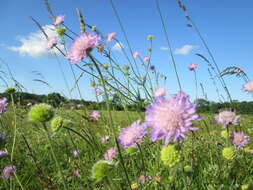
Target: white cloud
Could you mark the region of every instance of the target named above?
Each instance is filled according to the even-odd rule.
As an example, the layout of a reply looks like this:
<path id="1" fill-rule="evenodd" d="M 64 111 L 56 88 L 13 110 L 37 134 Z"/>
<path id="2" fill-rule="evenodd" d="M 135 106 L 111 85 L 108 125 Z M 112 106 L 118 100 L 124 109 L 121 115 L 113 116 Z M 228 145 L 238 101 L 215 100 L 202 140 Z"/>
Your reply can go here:
<path id="1" fill-rule="evenodd" d="M 119 42 L 115 43 L 115 45 L 111 48 L 116 51 L 121 51 L 122 48 L 124 48 L 123 44 L 120 42 Z"/>
<path id="2" fill-rule="evenodd" d="M 54 51 L 53 50 L 48 50 L 47 47 L 47 41 L 43 33 L 39 30 L 35 32 L 33 32 L 31 33 L 26 36 L 17 37 L 17 40 L 22 44 L 18 46 L 7 47 L 9 48 L 7 49 L 14 51 L 19 52 L 20 55 L 27 55 L 33 57 L 47 57 L 47 58 L 52 56 Z M 51 25 L 44 25 L 43 28 L 45 32 L 48 36 L 49 38 L 52 37 L 57 36 L 56 31 L 55 31 L 53 26 Z M 63 46 L 64 45 L 58 45 L 62 50 Z M 61 54 L 57 51 L 55 51 L 59 55 Z"/>
<path id="3" fill-rule="evenodd" d="M 190 45 L 185 45 L 180 48 L 176 48 L 175 52 L 173 53 L 181 55 L 186 55 L 190 53 L 192 49 L 193 50 L 196 46 Z"/>
<path id="4" fill-rule="evenodd" d="M 170 50 L 169 49 L 169 48 L 165 46 L 161 46 L 160 49 L 164 51 Z"/>

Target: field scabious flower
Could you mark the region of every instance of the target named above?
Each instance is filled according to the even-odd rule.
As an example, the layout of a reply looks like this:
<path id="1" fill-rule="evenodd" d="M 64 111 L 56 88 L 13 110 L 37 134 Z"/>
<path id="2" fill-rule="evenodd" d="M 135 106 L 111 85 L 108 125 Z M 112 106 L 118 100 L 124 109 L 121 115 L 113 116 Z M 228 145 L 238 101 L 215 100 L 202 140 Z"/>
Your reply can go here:
<path id="1" fill-rule="evenodd" d="M 190 71 L 196 70 L 198 66 L 199 65 L 193 63 L 189 65 L 188 68 Z"/>
<path id="2" fill-rule="evenodd" d="M 165 88 L 159 88 L 155 91 L 154 96 L 154 97 L 158 98 L 157 97 L 165 96 L 166 95 L 166 91 Z"/>
<path id="3" fill-rule="evenodd" d="M 109 33 L 107 37 L 107 41 L 109 42 L 115 39 L 116 33 L 114 32 L 110 32 L 112 33 Z"/>
<path id="4" fill-rule="evenodd" d="M 147 56 L 143 58 L 143 62 L 148 62 L 149 60 L 149 56 L 148 58 Z"/>
<path id="5" fill-rule="evenodd" d="M 64 17 L 66 16 L 62 15 L 60 15 L 56 17 L 55 20 L 54 25 L 59 25 L 63 23 L 64 21 Z"/>
<path id="6" fill-rule="evenodd" d="M 238 115 L 236 115 L 236 113 L 231 111 L 225 110 L 224 111 L 220 111 L 219 114 L 215 115 L 215 119 L 216 123 L 221 125 L 225 128 L 226 127 L 230 124 L 234 125 L 238 125 L 240 121 L 240 116 Z"/>
<path id="7" fill-rule="evenodd" d="M 8 153 L 4 151 L 1 151 L 0 149 L 0 158 L 3 158 L 8 156 Z"/>
<path id="8" fill-rule="evenodd" d="M 90 119 L 94 121 L 98 121 L 100 116 L 100 113 L 97 111 L 92 111 L 90 115 Z"/>
<path id="9" fill-rule="evenodd" d="M 243 90 L 244 90 L 248 92 L 253 93 L 253 80 L 248 82 L 244 85 Z"/>
<path id="10" fill-rule="evenodd" d="M 87 58 L 87 51 L 98 46 L 99 42 L 101 38 L 99 35 L 90 33 L 84 32 L 73 42 L 69 52 L 68 53 L 67 57 L 70 61 L 73 64 L 77 64 L 75 63 L 82 61 L 86 56 Z"/>
<path id="11" fill-rule="evenodd" d="M 76 158 L 80 156 L 81 154 L 80 150 L 74 150 L 72 153 L 73 157 Z"/>
<path id="12" fill-rule="evenodd" d="M 114 148 L 109 148 L 105 154 L 104 155 L 104 159 L 108 161 L 111 161 L 115 158 L 116 154 L 116 149 Z"/>
<path id="13" fill-rule="evenodd" d="M 53 47 L 57 45 L 58 39 L 57 37 L 51 37 L 53 38 L 49 38 L 47 42 L 47 47 L 48 49 L 52 49 Z"/>
<path id="14" fill-rule="evenodd" d="M 58 116 L 54 118 L 53 118 L 50 124 L 50 126 L 53 132 L 55 132 L 59 130 L 62 126 L 63 125 L 63 121 L 62 117 Z"/>
<path id="15" fill-rule="evenodd" d="M 139 53 L 137 51 L 133 53 L 133 57 L 135 60 L 138 56 L 139 58 Z"/>
<path id="16" fill-rule="evenodd" d="M 246 135 L 242 132 L 234 132 L 232 137 L 232 141 L 233 145 L 237 147 L 242 148 L 249 143 L 249 136 Z"/>
<path id="17" fill-rule="evenodd" d="M 154 102 L 150 105 L 146 107 L 145 120 L 147 125 L 151 127 L 151 137 L 150 137 L 152 141 L 156 141 L 161 139 L 165 139 L 165 145 L 168 145 L 173 137 L 173 141 L 181 140 L 185 138 L 186 133 L 190 131 L 196 130 L 198 129 L 192 126 L 193 121 L 202 119 L 196 112 L 196 105 L 192 104 L 189 100 L 189 96 L 182 92 L 180 92 L 168 99 L 164 98 L 166 97 L 161 97 L 155 98 Z"/>
<path id="18" fill-rule="evenodd" d="M 222 150 L 222 154 L 225 159 L 229 160 L 233 160 L 235 156 L 234 150 L 233 147 L 226 147 Z"/>
<path id="19" fill-rule="evenodd" d="M 174 145 L 170 145 L 163 147 L 161 151 L 161 159 L 166 166 L 172 167 L 177 164 L 180 160 L 180 156 L 177 150 L 176 150 Z"/>
<path id="20" fill-rule="evenodd" d="M 123 128 L 120 133 L 118 139 L 120 144 L 125 148 L 132 147 L 130 146 L 135 146 L 138 144 L 136 143 L 141 143 L 142 141 L 143 136 L 147 133 L 146 129 L 147 127 L 145 123 L 144 124 L 140 124 L 140 120 L 137 120 L 128 127 L 127 128 Z"/>
<path id="21" fill-rule="evenodd" d="M 12 178 L 14 173 L 16 170 L 16 166 L 12 165 L 8 165 L 10 166 L 6 166 L 3 170 L 2 174 L 2 178 L 7 179 L 8 179 Z"/>
<path id="22" fill-rule="evenodd" d="M 2 98 L 1 100 L 0 98 L 0 114 L 5 113 L 7 110 L 7 104 L 8 106 L 7 99 L 6 98 Z"/>

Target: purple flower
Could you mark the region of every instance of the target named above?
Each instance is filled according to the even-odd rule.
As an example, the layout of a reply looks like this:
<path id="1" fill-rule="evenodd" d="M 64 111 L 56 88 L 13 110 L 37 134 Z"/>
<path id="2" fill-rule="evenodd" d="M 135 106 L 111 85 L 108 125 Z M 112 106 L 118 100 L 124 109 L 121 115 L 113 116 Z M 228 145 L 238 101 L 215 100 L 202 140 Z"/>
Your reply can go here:
<path id="1" fill-rule="evenodd" d="M 3 170 L 2 174 L 2 178 L 7 179 L 11 179 L 9 178 L 13 177 L 13 175 L 16 170 L 16 166 L 12 165 L 8 165 L 10 166 L 6 166 Z"/>
<path id="2" fill-rule="evenodd" d="M 51 37 L 53 38 L 49 38 L 47 42 L 47 47 L 48 49 L 52 49 L 53 47 L 57 45 L 58 39 L 57 37 Z"/>
<path id="3" fill-rule="evenodd" d="M 73 173 L 75 177 L 76 177 L 80 178 L 81 176 L 80 171 L 79 170 L 75 170 Z"/>
<path id="4" fill-rule="evenodd" d="M 144 124 L 140 124 L 140 120 L 137 120 L 128 127 L 127 128 L 123 128 L 120 133 L 118 139 L 120 144 L 125 148 L 127 148 L 131 146 L 135 146 L 138 144 L 136 143 L 141 143 L 142 141 L 143 136 L 147 133 L 146 129 L 147 127 L 145 123 Z"/>
<path id="5" fill-rule="evenodd" d="M 1 100 L 0 98 L 0 114 L 5 113 L 7 111 L 7 107 L 8 103 L 6 98 L 2 98 Z"/>
<path id="6" fill-rule="evenodd" d="M 59 25 L 63 23 L 64 21 L 64 15 L 60 15 L 56 17 L 55 20 L 54 25 Z"/>
<path id="7" fill-rule="evenodd" d="M 73 157 L 76 158 L 79 156 L 80 156 L 81 153 L 80 150 L 74 150 L 72 153 Z"/>
<path id="8" fill-rule="evenodd" d="M 97 121 L 99 119 L 100 115 L 101 114 L 97 111 L 92 111 L 90 115 L 90 119 L 94 121 Z"/>
<path id="9" fill-rule="evenodd" d="M 109 42 L 115 39 L 116 33 L 114 32 L 110 32 L 112 33 L 109 33 L 107 37 L 107 41 Z"/>
<path id="10" fill-rule="evenodd" d="M 104 159 L 108 161 L 111 161 L 115 158 L 116 154 L 116 149 L 114 148 L 109 148 L 105 154 L 104 155 Z"/>
<path id="11" fill-rule="evenodd" d="M 70 50 L 68 53 L 67 57 L 70 61 L 71 63 L 75 64 L 81 61 L 86 57 L 87 57 L 87 51 L 98 46 L 99 42 L 101 38 L 99 35 L 90 33 L 84 32 L 73 42 Z"/>
<path id="12" fill-rule="evenodd" d="M 245 92 L 253 93 L 253 81 L 250 81 L 245 84 L 244 85 L 243 90 L 247 91 Z"/>
<path id="13" fill-rule="evenodd" d="M 154 96 L 155 97 L 165 96 L 166 95 L 166 91 L 165 88 L 159 88 L 155 91 Z"/>
<path id="14" fill-rule="evenodd" d="M 32 105 L 33 104 L 29 102 L 27 105 L 27 107 L 31 107 Z"/>
<path id="15" fill-rule="evenodd" d="M 234 125 L 238 125 L 240 121 L 240 116 L 238 115 L 236 115 L 236 113 L 231 111 L 225 110 L 224 111 L 220 111 L 219 114 L 215 115 L 215 122 L 218 124 L 222 125 L 224 127 L 228 126 L 230 124 Z"/>
<path id="16" fill-rule="evenodd" d="M 152 71 L 155 71 L 155 66 L 151 66 L 148 68 Z"/>
<path id="17" fill-rule="evenodd" d="M 1 151 L 0 149 L 0 158 L 3 158 L 8 156 L 8 153 L 4 151 Z"/>
<path id="18" fill-rule="evenodd" d="M 234 146 L 241 148 L 242 148 L 249 143 L 249 136 L 246 135 L 242 132 L 234 132 L 232 138 L 232 144 L 233 142 Z"/>
<path id="19" fill-rule="evenodd" d="M 152 141 L 156 141 L 161 139 L 165 139 L 165 145 L 168 145 L 173 138 L 174 143 L 177 140 L 181 140 L 185 138 L 187 132 L 198 129 L 192 126 L 193 121 L 202 119 L 196 112 L 196 105 L 192 104 L 189 100 L 189 96 L 182 92 L 180 92 L 168 99 L 167 100 L 164 96 L 156 98 L 152 104 L 147 107 L 146 106 L 145 120 L 148 126 L 152 127 L 150 132 L 152 137 L 150 137 Z"/>
<path id="20" fill-rule="evenodd" d="M 198 66 L 199 65 L 193 63 L 189 65 L 188 68 L 190 71 L 196 70 Z"/>

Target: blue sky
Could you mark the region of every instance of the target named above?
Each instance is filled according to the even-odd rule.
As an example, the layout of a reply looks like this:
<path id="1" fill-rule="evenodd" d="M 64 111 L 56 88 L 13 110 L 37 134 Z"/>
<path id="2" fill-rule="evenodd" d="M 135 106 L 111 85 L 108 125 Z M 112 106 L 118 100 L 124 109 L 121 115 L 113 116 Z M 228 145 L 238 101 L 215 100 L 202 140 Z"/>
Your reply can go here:
<path id="1" fill-rule="evenodd" d="M 67 91 L 56 59 L 52 57 L 33 57 L 28 54 L 21 55 L 19 51 L 13 51 L 13 47 L 19 48 L 22 44 L 21 40 L 28 37 L 33 32 L 39 31 L 29 17 L 31 16 L 38 20 L 42 26 L 52 24 L 42 0 L 40 1 L 29 0 L 23 1 L 15 1 L 11 0 L 1 2 L 0 15 L 1 20 L 0 41 L 0 57 L 8 63 L 15 77 L 19 81 L 31 92 L 42 94 L 56 91 L 67 95 Z M 199 27 L 203 35 L 212 50 L 221 70 L 229 66 L 234 66 L 243 67 L 249 78 L 253 78 L 252 66 L 253 60 L 252 54 L 253 48 L 253 40 L 252 36 L 253 32 L 252 22 L 253 14 L 252 10 L 253 4 L 252 0 L 237 1 L 221 0 L 198 0 L 192 1 L 186 0 L 185 3 L 192 17 Z M 158 13 L 156 9 L 154 0 L 129 0 L 125 1 L 113 0 L 116 6 L 128 35 L 132 48 L 140 52 L 142 56 L 148 55 L 147 49 L 149 44 L 146 38 L 149 33 L 154 36 L 153 56 L 152 61 L 158 70 L 163 72 L 168 77 L 166 89 L 171 93 L 175 93 L 178 89 L 176 81 L 168 51 L 160 49 L 166 47 L 166 43 Z M 187 67 L 191 62 L 198 63 L 199 67 L 197 71 L 198 81 L 204 84 L 209 99 L 213 100 L 217 100 L 216 92 L 211 80 L 209 79 L 206 65 L 201 59 L 194 55 L 196 53 L 207 54 L 195 32 L 190 28 L 186 27 L 187 23 L 182 12 L 174 1 L 170 1 L 160 0 L 161 6 L 173 51 L 186 45 L 194 46 L 193 48 L 187 55 L 175 54 L 175 57 L 184 91 L 194 97 L 195 95 L 194 77 L 193 73 L 188 71 Z M 68 1 L 50 0 L 55 14 L 65 14 L 65 24 L 78 32 L 79 30 L 79 24 L 75 9 L 80 8 L 85 16 L 86 22 L 92 25 L 96 25 L 105 35 L 109 32 L 117 32 L 117 37 L 125 45 L 124 39 L 118 23 L 108 0 L 82 0 Z M 233 99 L 250 101 L 252 97 L 241 90 L 243 81 L 238 78 L 228 76 L 225 79 Z M 89 77 L 85 76 L 80 82 L 80 86 L 84 99 L 93 99 L 94 94 L 89 85 Z M 73 86 L 74 82 L 70 67 L 64 59 L 60 58 L 61 63 L 67 78 L 69 85 Z M 43 74 L 46 80 L 52 87 L 51 89 L 40 83 L 32 81 L 36 76 L 30 72 L 37 71 Z M 120 62 L 124 62 L 121 51 L 114 52 L 119 58 Z M 73 97 L 78 97 L 77 92 L 73 92 Z M 5 70 L 6 68 L 2 65 L 0 69 Z M 76 70 L 77 76 L 80 72 Z"/>

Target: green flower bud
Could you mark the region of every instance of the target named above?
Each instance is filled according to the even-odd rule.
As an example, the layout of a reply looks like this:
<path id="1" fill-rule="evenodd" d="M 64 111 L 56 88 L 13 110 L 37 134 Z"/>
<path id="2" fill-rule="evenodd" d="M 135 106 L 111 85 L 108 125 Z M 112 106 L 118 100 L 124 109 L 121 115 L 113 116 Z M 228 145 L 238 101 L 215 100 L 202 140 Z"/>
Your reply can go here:
<path id="1" fill-rule="evenodd" d="M 15 91 L 16 91 L 14 87 L 11 87 L 6 89 L 6 93 L 13 94 L 11 93 L 15 93 Z"/>
<path id="2" fill-rule="evenodd" d="M 183 169 L 185 173 L 191 173 L 193 171 L 191 166 L 187 165 L 186 166 L 185 165 Z"/>
<path id="3" fill-rule="evenodd" d="M 92 26 L 91 30 L 92 29 L 94 31 L 96 31 L 97 27 L 96 26 Z"/>
<path id="4" fill-rule="evenodd" d="M 153 35 L 148 35 L 147 38 L 147 40 L 152 40 L 153 39 Z"/>
<path id="5" fill-rule="evenodd" d="M 164 147 L 163 147 L 161 151 L 161 159 L 166 166 L 171 167 L 172 167 L 177 164 L 180 160 L 180 156 L 177 150 L 176 150 L 174 145 L 169 145 Z"/>
<path id="6" fill-rule="evenodd" d="M 109 67 L 109 65 L 107 64 L 102 65 L 105 67 L 103 68 L 107 70 Z"/>
<path id="7" fill-rule="evenodd" d="M 96 180 L 96 182 L 99 182 L 100 181 L 109 174 L 110 164 L 109 162 L 104 160 L 101 160 L 99 161 L 93 165 L 92 170 L 92 178 Z"/>
<path id="8" fill-rule="evenodd" d="M 222 130 L 221 133 L 221 137 L 225 138 L 226 140 L 229 136 L 229 132 L 228 134 L 227 130 Z"/>
<path id="9" fill-rule="evenodd" d="M 91 82 L 91 86 L 94 88 L 98 85 L 94 82 Z"/>
<path id="10" fill-rule="evenodd" d="M 126 71 L 130 70 L 129 69 L 129 66 L 127 65 L 126 65 L 122 68 Z"/>
<path id="11" fill-rule="evenodd" d="M 225 159 L 229 160 L 233 160 L 235 156 L 234 150 L 233 147 L 226 147 L 222 150 L 222 154 Z"/>
<path id="12" fill-rule="evenodd" d="M 58 116 L 54 118 L 53 118 L 50 125 L 53 132 L 55 132 L 59 130 L 62 126 L 63 125 L 63 121 L 62 117 Z"/>
<path id="13" fill-rule="evenodd" d="M 148 48 L 148 50 L 151 54 L 152 51 L 152 48 Z"/>
<path id="14" fill-rule="evenodd" d="M 47 104 L 43 103 L 39 104 L 37 104 L 31 107 L 29 114 L 28 112 L 28 117 L 31 121 L 38 122 L 46 122 L 50 120 L 54 115 L 54 112 L 53 107 Z"/>
<path id="15" fill-rule="evenodd" d="M 56 31 L 58 35 L 62 37 L 65 33 L 66 32 L 66 28 L 62 27 L 59 27 L 59 29 L 58 27 Z"/>

